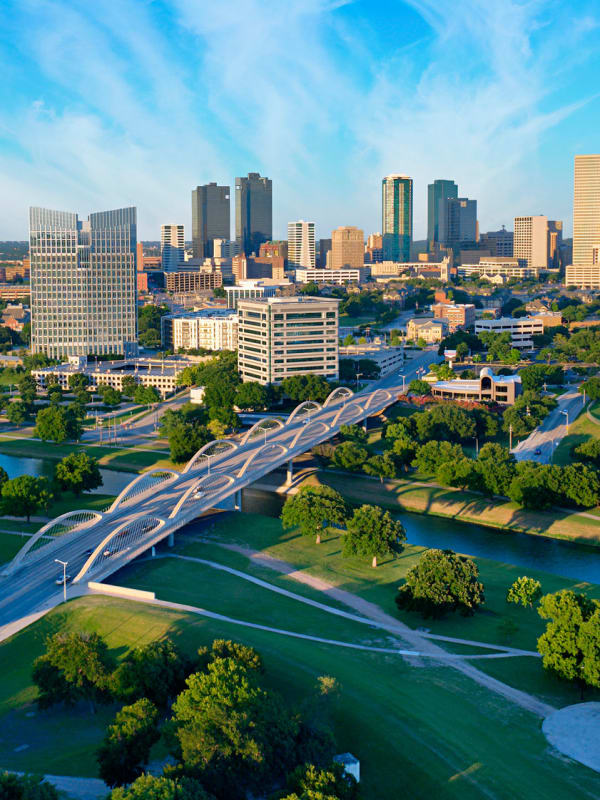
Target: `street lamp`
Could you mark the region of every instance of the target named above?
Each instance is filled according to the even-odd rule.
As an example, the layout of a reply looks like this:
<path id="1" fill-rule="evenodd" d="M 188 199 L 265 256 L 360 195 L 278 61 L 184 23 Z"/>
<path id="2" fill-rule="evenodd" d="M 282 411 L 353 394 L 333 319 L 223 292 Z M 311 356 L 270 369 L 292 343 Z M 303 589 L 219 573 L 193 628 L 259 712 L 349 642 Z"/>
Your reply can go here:
<path id="1" fill-rule="evenodd" d="M 360 376 L 361 378 L 363 374 L 359 372 L 357 372 L 356 375 L 356 390 L 358 393 L 358 380 Z"/>
<path id="2" fill-rule="evenodd" d="M 401 378 L 402 378 L 403 384 L 403 386 L 402 391 L 404 395 L 405 393 L 405 376 L 402 374 L 398 376 Z"/>
<path id="3" fill-rule="evenodd" d="M 476 457 L 478 457 L 479 453 L 479 447 L 478 436 L 475 436 L 476 450 Z"/>
<path id="4" fill-rule="evenodd" d="M 67 597 L 66 592 L 66 569 L 68 562 L 57 559 L 54 559 L 55 562 L 61 564 L 63 567 L 63 600 L 66 604 Z"/>
<path id="5" fill-rule="evenodd" d="M 568 410 L 561 410 L 560 413 L 565 415 L 566 417 L 566 431 L 568 435 L 569 424 L 569 421 Z"/>

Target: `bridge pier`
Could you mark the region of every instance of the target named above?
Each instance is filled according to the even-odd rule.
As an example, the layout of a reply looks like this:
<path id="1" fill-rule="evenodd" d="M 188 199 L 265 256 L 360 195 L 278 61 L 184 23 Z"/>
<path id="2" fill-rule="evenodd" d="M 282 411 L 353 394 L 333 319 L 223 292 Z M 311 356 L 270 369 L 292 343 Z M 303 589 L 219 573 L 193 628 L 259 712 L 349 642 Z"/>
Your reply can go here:
<path id="1" fill-rule="evenodd" d="M 288 460 L 287 472 L 286 479 L 286 485 L 291 485 L 293 476 L 293 458 Z"/>
<path id="2" fill-rule="evenodd" d="M 368 417 L 365 417 L 363 421 L 363 428 L 366 433 L 368 430 Z"/>
<path id="3" fill-rule="evenodd" d="M 172 532 L 168 535 L 167 542 L 167 546 L 169 547 L 173 547 L 175 543 L 174 538 L 174 532 Z"/>
<path id="4" fill-rule="evenodd" d="M 154 546 L 152 546 L 151 551 L 151 556 L 152 558 L 156 557 L 156 547 Z"/>
<path id="5" fill-rule="evenodd" d="M 241 512 L 242 510 L 242 490 L 240 489 L 235 492 L 234 503 L 234 510 L 237 511 Z"/>

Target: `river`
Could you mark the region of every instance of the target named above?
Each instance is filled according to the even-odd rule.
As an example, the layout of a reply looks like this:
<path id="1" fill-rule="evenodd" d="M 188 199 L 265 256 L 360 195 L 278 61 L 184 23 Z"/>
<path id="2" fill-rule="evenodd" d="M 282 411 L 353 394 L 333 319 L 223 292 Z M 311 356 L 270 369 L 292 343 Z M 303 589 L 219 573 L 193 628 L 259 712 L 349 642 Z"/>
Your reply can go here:
<path id="1" fill-rule="evenodd" d="M 4 468 L 11 479 L 24 474 L 38 477 L 43 476 L 52 481 L 54 467 L 57 462 L 39 458 L 27 458 L 8 455 L 0 453 L 0 467 Z M 116 495 L 136 476 L 132 473 L 105 469 L 100 469 L 104 484 L 93 492 L 110 495 Z M 48 447 L 53 446 L 48 443 Z"/>
<path id="2" fill-rule="evenodd" d="M 407 512 L 394 515 L 404 524 L 409 544 L 452 550 L 473 556 L 487 558 L 524 568 L 540 570 L 578 580 L 600 584 L 600 549 L 533 535 L 498 530 L 493 528 L 438 517 Z M 243 491 L 243 511 L 278 516 L 285 498 L 274 493 L 251 488 Z"/>

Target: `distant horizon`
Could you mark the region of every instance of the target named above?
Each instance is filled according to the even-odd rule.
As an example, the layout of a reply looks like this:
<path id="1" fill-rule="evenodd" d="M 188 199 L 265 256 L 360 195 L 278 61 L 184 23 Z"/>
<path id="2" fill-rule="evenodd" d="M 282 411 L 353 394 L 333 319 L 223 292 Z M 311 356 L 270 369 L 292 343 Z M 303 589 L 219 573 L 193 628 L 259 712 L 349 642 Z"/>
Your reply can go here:
<path id="1" fill-rule="evenodd" d="M 191 232 L 191 189 L 212 181 L 233 187 L 236 177 L 255 171 L 272 178 L 274 238 L 285 239 L 288 220 L 314 219 L 317 238 L 327 238 L 338 225 L 357 225 L 368 234 L 381 229 L 381 179 L 388 174 L 407 174 L 414 179 L 414 239 L 426 237 L 427 185 L 440 176 L 457 182 L 460 196 L 477 200 L 480 231 L 512 228 L 514 216 L 540 214 L 563 221 L 566 235 L 571 233 L 574 154 L 598 152 L 600 53 L 594 46 L 600 26 L 598 3 L 588 0 L 575 2 L 496 0 L 475 7 L 471 0 L 400 0 L 294 0 L 282 5 L 269 0 L 243 0 L 235 4 L 200 5 L 189 0 L 121 1 L 99 0 L 93 5 L 73 0 L 33 5 L 7 0 L 0 52 L 5 77 L 0 88 L 0 241 L 27 239 L 29 205 L 81 213 L 136 205 L 141 240 L 157 240 L 161 223 L 176 222 Z"/>

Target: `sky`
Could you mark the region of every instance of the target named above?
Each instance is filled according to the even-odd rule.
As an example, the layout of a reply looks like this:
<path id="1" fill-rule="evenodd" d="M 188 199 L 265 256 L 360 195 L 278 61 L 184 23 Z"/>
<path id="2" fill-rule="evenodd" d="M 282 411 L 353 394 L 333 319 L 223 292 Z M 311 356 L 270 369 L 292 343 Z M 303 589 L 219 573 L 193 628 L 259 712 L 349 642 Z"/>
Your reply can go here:
<path id="1" fill-rule="evenodd" d="M 317 238 L 326 238 L 337 225 L 358 225 L 367 233 L 381 230 L 381 177 L 391 173 L 406 173 L 414 178 L 414 239 L 426 237 L 426 185 L 437 177 L 455 179 L 461 196 L 477 199 L 480 231 L 511 228 L 513 216 L 537 213 L 564 220 L 567 233 L 571 230 L 573 155 L 600 151 L 600 48 L 596 48 L 600 26 L 600 6 L 593 0 L 168 0 L 1 0 L 0 11 L 0 240 L 28 238 L 27 208 L 31 205 L 88 213 L 128 205 L 138 206 L 138 238 L 159 239 L 161 223 L 185 223 L 187 240 L 191 238 L 191 188 L 210 181 L 234 186 L 236 176 L 256 171 L 273 179 L 274 237 L 285 238 L 288 220 L 315 220 Z"/>

